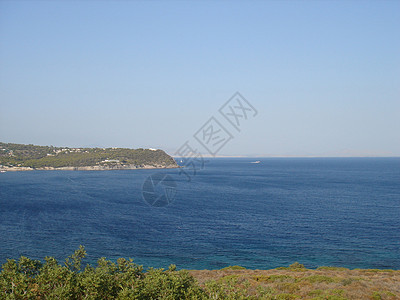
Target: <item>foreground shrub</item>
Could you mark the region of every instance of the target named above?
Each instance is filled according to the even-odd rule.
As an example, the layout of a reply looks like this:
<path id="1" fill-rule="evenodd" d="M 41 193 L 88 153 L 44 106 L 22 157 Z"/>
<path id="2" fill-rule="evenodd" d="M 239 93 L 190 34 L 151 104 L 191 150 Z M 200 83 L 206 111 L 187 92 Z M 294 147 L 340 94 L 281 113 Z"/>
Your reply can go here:
<path id="1" fill-rule="evenodd" d="M 81 266 L 82 259 L 86 256 L 86 252 L 82 246 L 64 261 L 64 265 L 60 265 L 53 257 L 46 257 L 44 265 L 39 261 L 21 257 L 18 262 L 9 259 L 3 266 L 0 275 L 0 299 L 183 299 L 188 298 L 192 299 L 201 298 L 203 293 L 191 275 L 186 271 L 176 271 L 176 266 L 171 266 L 169 270 L 159 269 L 151 269 L 147 272 L 143 272 L 143 267 L 133 263 L 132 259 L 128 260 L 121 258 L 115 263 L 104 258 L 99 259 L 96 268 L 88 264 L 82 271 Z"/>

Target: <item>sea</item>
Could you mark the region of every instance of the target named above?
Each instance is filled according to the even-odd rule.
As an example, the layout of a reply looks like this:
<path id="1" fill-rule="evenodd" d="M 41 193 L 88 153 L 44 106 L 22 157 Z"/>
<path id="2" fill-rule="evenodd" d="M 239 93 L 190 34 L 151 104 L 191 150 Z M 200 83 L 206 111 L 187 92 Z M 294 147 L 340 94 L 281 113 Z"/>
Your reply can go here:
<path id="1" fill-rule="evenodd" d="M 267 269 L 290 265 L 297 261 L 309 268 L 321 266 L 337 266 L 351 268 L 369 268 L 400 269 L 400 158 L 208 158 L 200 165 L 188 164 L 180 169 L 158 169 L 91 171 L 33 171 L 0 173 L 0 263 L 23 256 L 43 260 L 47 256 L 53 256 L 61 263 L 82 244 L 88 253 L 83 263 L 94 264 L 102 256 L 115 262 L 119 257 L 133 258 L 135 262 L 146 267 L 165 268 L 174 263 L 178 269 L 218 269 L 237 264 L 252 269 Z"/>

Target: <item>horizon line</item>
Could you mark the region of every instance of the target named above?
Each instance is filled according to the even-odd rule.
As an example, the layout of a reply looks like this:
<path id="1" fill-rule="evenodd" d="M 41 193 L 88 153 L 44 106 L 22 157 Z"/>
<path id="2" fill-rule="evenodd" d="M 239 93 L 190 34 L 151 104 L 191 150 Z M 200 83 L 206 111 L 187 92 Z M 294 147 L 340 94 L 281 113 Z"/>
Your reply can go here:
<path id="1" fill-rule="evenodd" d="M 313 156 L 289 155 L 288 156 L 282 155 L 266 156 L 262 156 L 234 155 L 218 155 L 214 156 L 210 155 L 201 155 L 202 157 L 209 158 L 400 158 L 400 154 L 399 156 L 381 156 L 377 155 L 373 156 Z M 170 155 L 171 157 L 175 158 L 179 158 L 194 157 L 192 156 L 182 156 Z"/>

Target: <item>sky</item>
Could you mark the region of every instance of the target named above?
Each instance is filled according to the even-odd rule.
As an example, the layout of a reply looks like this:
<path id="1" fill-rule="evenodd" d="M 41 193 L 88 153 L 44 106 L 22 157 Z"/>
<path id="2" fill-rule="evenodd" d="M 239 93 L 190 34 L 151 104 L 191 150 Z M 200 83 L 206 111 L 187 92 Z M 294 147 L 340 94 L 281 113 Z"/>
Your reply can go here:
<path id="1" fill-rule="evenodd" d="M 204 154 L 211 152 L 195 136 L 213 116 L 230 136 L 216 154 L 231 156 L 400 156 L 400 1 L 53 1 L 2 1 L 0 5 L 0 141 L 26 144 L 83 147 L 161 148 L 171 155 L 187 141 L 193 149 Z M 218 111 L 236 92 L 240 93 L 257 112 L 240 119 L 240 132 Z"/>

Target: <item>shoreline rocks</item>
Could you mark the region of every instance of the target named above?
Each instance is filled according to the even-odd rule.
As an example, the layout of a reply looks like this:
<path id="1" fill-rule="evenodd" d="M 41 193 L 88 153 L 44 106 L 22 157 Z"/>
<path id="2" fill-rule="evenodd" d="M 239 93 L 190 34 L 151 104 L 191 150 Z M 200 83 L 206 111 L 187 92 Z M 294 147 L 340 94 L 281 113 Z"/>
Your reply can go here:
<path id="1" fill-rule="evenodd" d="M 44 167 L 40 168 L 22 167 L 8 167 L 4 166 L 0 168 L 0 171 L 25 171 L 46 170 L 44 171 L 53 170 L 79 171 L 95 171 L 118 170 L 122 170 L 145 169 L 166 169 L 179 168 L 179 166 L 175 165 L 119 165 L 112 165 L 108 166 L 92 166 L 70 167 Z"/>

